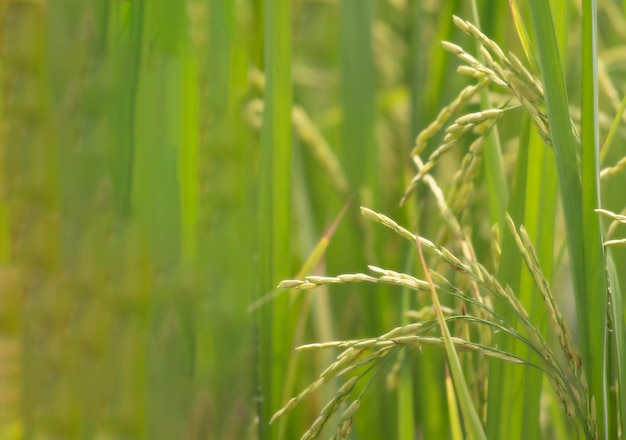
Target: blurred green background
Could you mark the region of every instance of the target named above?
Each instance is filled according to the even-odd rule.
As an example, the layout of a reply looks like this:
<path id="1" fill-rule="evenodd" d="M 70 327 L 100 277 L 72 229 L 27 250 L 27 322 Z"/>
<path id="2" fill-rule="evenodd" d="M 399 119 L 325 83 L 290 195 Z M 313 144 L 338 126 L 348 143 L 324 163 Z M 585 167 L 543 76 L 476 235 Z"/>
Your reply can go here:
<path id="1" fill-rule="evenodd" d="M 413 173 L 408 155 L 415 136 L 468 81 L 454 72 L 458 63 L 438 45 L 440 40 L 469 43 L 452 24 L 452 13 L 473 20 L 470 2 L 463 0 L 90 0 L 6 0 L 1 4 L 2 50 L 0 248 L 0 439 L 200 439 L 299 438 L 334 391 L 324 389 L 297 409 L 288 420 L 268 428 L 267 419 L 291 396 L 308 385 L 326 366 L 333 353 L 303 354 L 291 359 L 292 347 L 305 342 L 377 335 L 403 322 L 403 309 L 429 304 L 389 286 L 349 286 L 304 293 L 275 293 L 274 288 L 282 278 L 293 278 L 312 254 L 307 274 L 363 272 L 368 263 L 396 270 L 413 270 L 409 244 L 359 216 L 360 204 L 382 212 L 426 235 L 439 228 L 429 203 L 398 208 L 398 202 Z M 375 379 L 355 420 L 354 438 L 403 438 L 402 427 L 415 425 L 422 438 L 448 437 L 441 352 L 427 350 L 413 358 L 401 388 L 387 389 L 383 376 Z M 604 0 L 600 11 L 605 67 L 618 87 L 623 84 L 626 62 L 623 51 L 624 5 Z M 506 1 L 478 1 L 482 29 L 502 46 L 522 55 Z M 475 223 L 476 249 L 488 255 L 492 224 L 486 221 Z M 467 214 L 488 217 L 487 194 L 479 187 Z M 576 2 L 552 2 L 562 8 L 575 38 L 579 29 Z M 504 117 L 501 130 L 504 144 L 518 135 L 518 120 Z M 439 175 L 453 175 L 461 152 L 446 158 Z M 620 212 L 625 202 L 617 190 L 608 196 L 607 208 Z M 572 99 L 576 102 L 576 57 L 571 58 Z M 325 255 L 313 252 L 322 239 L 331 239 Z M 333 231 L 328 229 L 346 206 L 346 213 Z M 411 425 L 398 423 L 399 416 L 411 418 Z M 623 176 L 614 178 L 616 188 L 625 183 Z M 608 98 L 603 108 L 613 111 Z"/>

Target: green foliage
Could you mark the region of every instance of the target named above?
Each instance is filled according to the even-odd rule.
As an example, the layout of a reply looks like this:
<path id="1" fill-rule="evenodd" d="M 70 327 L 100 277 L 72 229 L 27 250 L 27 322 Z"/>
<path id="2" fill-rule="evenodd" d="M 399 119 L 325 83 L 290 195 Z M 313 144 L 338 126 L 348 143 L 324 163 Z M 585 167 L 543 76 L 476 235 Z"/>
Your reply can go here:
<path id="1" fill-rule="evenodd" d="M 626 283 L 624 236 L 625 132 L 623 128 L 626 7 L 616 0 L 501 2 L 446 0 L 264 0 L 108 0 L 55 2 L 7 0 L 0 10 L 2 23 L 0 183 L 0 438 L 258 439 L 325 438 L 620 438 L 626 428 L 626 327 L 622 290 Z"/>

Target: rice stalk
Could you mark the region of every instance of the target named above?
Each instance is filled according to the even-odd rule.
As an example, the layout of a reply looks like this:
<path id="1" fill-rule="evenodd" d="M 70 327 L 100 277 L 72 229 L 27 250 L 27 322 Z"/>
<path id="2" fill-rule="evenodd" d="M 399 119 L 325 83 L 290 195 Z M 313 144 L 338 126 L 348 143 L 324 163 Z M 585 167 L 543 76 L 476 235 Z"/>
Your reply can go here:
<path id="1" fill-rule="evenodd" d="M 417 136 L 416 145 L 410 154 L 414 157 L 422 152 L 430 139 L 445 127 L 450 118 L 468 104 L 470 98 L 490 84 L 494 84 L 509 92 L 516 103 L 508 107 L 489 109 L 460 116 L 445 128 L 445 134 L 442 142 L 429 157 L 413 178 L 401 200 L 401 204 L 405 203 L 420 181 L 436 164 L 439 158 L 457 144 L 466 133 L 473 132 L 480 137 L 475 141 L 482 143 L 481 139 L 491 130 L 504 111 L 517 109 L 520 105 L 528 112 L 544 140 L 550 146 L 551 140 L 547 114 L 545 110 L 545 104 L 543 88 L 540 82 L 521 62 L 513 53 L 506 54 L 497 44 L 469 22 L 455 16 L 453 20 L 457 27 L 481 43 L 480 52 L 485 61 L 481 62 L 458 45 L 445 41 L 441 43 L 445 50 L 454 54 L 466 64 L 459 67 L 459 73 L 481 79 L 477 84 L 467 86 L 449 106 L 443 108 L 436 119 Z"/>
<path id="2" fill-rule="evenodd" d="M 570 344 L 569 333 L 545 280 L 542 276 L 533 250 L 523 229 L 521 235 L 516 235 L 516 240 L 533 276 L 543 295 L 553 320 L 557 326 L 562 349 L 570 372 L 565 372 L 539 330 L 530 321 L 528 315 L 514 293 L 508 287 L 503 287 L 493 275 L 478 262 L 467 266 L 445 248 L 436 246 L 426 239 L 418 238 L 389 218 L 366 208 L 361 208 L 362 212 L 366 217 L 381 223 L 407 239 L 412 235 L 433 255 L 447 263 L 450 267 L 471 277 L 479 288 L 480 296 L 476 299 L 466 295 L 455 295 L 483 311 L 479 315 L 491 316 L 490 320 L 464 313 L 445 317 L 444 322 L 460 321 L 503 332 L 527 344 L 539 358 L 542 364 L 536 365 L 527 360 L 489 345 L 449 335 L 455 351 L 473 353 L 517 364 L 524 364 L 537 368 L 546 374 L 567 414 L 577 414 L 580 420 L 594 420 L 589 416 L 591 408 L 584 403 L 588 401 L 584 377 L 580 373 L 580 358 L 573 353 Z M 379 337 L 308 344 L 298 347 L 297 351 L 307 351 L 334 348 L 344 349 L 335 362 L 326 369 L 312 385 L 290 400 L 273 416 L 272 421 L 286 414 L 313 391 L 337 376 L 342 376 L 366 365 L 373 366 L 402 349 L 409 348 L 435 347 L 445 348 L 445 336 L 433 336 L 428 334 L 436 329 L 432 316 L 424 312 L 413 311 L 408 315 L 422 319 L 418 322 L 395 328 Z M 339 275 L 334 277 L 310 276 L 300 280 L 285 280 L 279 284 L 279 288 L 309 289 L 322 285 L 366 282 L 398 285 L 417 291 L 432 289 L 443 291 L 441 287 L 406 274 L 370 266 L 375 276 L 360 273 Z M 498 315 L 483 302 L 486 292 L 506 302 L 523 325 L 526 334 L 520 334 L 504 321 L 499 320 Z M 304 438 L 314 438 L 338 406 L 333 399 L 306 433 Z M 345 433 L 349 419 L 343 419 L 338 429 L 339 433 Z M 446 281 L 444 276 L 438 275 L 437 280 Z M 509 217 L 509 227 L 516 230 Z M 344 394 L 338 393 L 335 399 L 343 398 Z"/>

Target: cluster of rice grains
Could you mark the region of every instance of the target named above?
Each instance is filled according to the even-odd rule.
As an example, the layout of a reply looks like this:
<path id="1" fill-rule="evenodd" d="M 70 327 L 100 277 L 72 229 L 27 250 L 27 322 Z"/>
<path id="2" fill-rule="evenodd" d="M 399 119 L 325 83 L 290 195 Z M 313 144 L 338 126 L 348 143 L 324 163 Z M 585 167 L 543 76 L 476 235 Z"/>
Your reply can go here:
<path id="1" fill-rule="evenodd" d="M 464 134 L 471 133 L 478 135 L 477 139 L 471 144 L 462 163 L 461 169 L 455 174 L 450 206 L 456 210 L 460 202 L 465 200 L 472 181 L 477 173 L 477 161 L 487 133 L 491 130 L 501 115 L 508 110 L 517 109 L 521 106 L 526 110 L 534 122 L 541 136 L 550 144 L 548 119 L 545 110 L 543 89 L 540 82 L 528 71 L 514 54 L 505 55 L 501 48 L 470 23 L 454 16 L 454 22 L 461 30 L 475 38 L 481 44 L 480 52 L 484 61 L 480 61 L 459 46 L 449 42 L 443 42 L 443 47 L 465 63 L 458 68 L 458 72 L 478 79 L 478 83 L 467 86 L 448 106 L 443 108 L 435 120 L 418 135 L 415 147 L 411 153 L 413 160 L 417 161 L 431 138 L 444 128 L 450 119 L 468 104 L 475 95 L 490 84 L 495 84 L 512 95 L 503 108 L 494 108 L 461 116 L 446 127 L 443 142 L 432 152 L 423 166 L 416 162 L 418 171 L 403 196 L 401 203 L 405 202 L 421 180 L 436 164 L 439 158 L 457 144 Z"/>
<path id="2" fill-rule="evenodd" d="M 454 22 L 459 28 L 479 41 L 483 63 L 452 43 L 444 42 L 444 48 L 457 55 L 466 65 L 460 67 L 459 72 L 477 78 L 478 82 L 465 88 L 418 137 L 411 155 L 418 170 L 402 198 L 404 203 L 420 182 L 424 182 L 434 197 L 448 233 L 442 243 L 451 240 L 455 253 L 411 232 L 386 216 L 363 207 L 360 212 L 368 219 L 383 225 L 407 240 L 420 245 L 431 259 L 429 272 L 437 294 L 450 295 L 458 299 L 459 309 L 445 309 L 445 321 L 458 323 L 451 341 L 458 352 L 470 352 L 532 366 L 545 372 L 567 413 L 588 421 L 587 433 L 596 432 L 587 388 L 580 366 L 580 357 L 571 349 L 569 332 L 539 265 L 535 252 L 523 227 L 519 231 L 507 215 L 507 224 L 543 298 L 560 342 L 560 353 L 554 353 L 539 329 L 534 326 L 520 301 L 508 286 L 502 286 L 492 272 L 478 261 L 471 242 L 459 219 L 459 214 L 467 200 L 477 173 L 477 165 L 486 133 L 490 131 L 504 112 L 522 107 L 528 112 L 544 139 L 550 143 L 542 86 L 513 54 L 505 55 L 501 49 L 470 23 L 455 17 Z M 418 348 L 427 346 L 444 347 L 444 339 L 439 324 L 430 309 L 410 312 L 406 316 L 420 321 L 393 330 L 376 338 L 328 342 L 301 346 L 297 350 L 344 349 L 313 384 L 292 399 L 273 416 L 272 422 L 290 411 L 303 399 L 324 384 L 339 377 L 349 377 L 301 439 L 316 438 L 332 416 L 337 414 L 351 395 L 355 395 L 340 417 L 334 439 L 346 438 L 366 386 L 356 386 L 372 369 L 384 367 L 385 361 L 406 348 Z M 371 274 L 356 273 L 331 277 L 309 276 L 302 280 L 284 280 L 278 287 L 282 289 L 310 289 L 320 285 L 365 282 L 397 285 L 418 292 L 431 290 L 430 283 L 411 275 L 369 266 Z M 435 179 L 429 174 L 439 159 L 470 132 L 478 136 L 471 144 L 454 179 L 446 197 Z M 512 95 L 503 107 L 462 115 L 446 127 L 450 118 L 461 110 L 479 92 L 492 83 L 507 89 Z M 521 341 L 537 354 L 538 365 L 492 346 L 491 336 L 496 331 Z M 496 298 L 509 306 L 521 325 L 506 322 L 495 312 L 492 304 Z M 442 142 L 424 163 L 419 156 L 431 139 L 446 126 Z M 477 386 L 473 398 L 485 418 L 486 386 Z M 485 366 L 477 371 L 465 371 L 477 383 L 487 384 L 487 372 Z M 444 273 L 455 277 L 451 282 Z"/>

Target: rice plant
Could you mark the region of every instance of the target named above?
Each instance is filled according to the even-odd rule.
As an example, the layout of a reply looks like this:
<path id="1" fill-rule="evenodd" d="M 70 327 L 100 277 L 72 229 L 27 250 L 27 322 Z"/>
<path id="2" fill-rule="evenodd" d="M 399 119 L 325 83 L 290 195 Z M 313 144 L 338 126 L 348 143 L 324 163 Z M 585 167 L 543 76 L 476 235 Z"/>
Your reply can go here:
<path id="1" fill-rule="evenodd" d="M 483 1 L 451 0 L 92 0 L 6 0 L 0 8 L 0 167 L 0 439 L 287 439 L 305 437 L 360 438 L 621 438 L 626 414 L 624 352 L 624 187 L 626 183 L 624 142 L 626 6 L 618 0 Z"/>
<path id="2" fill-rule="evenodd" d="M 269 422 L 280 419 L 321 386 L 341 377 L 343 384 L 301 438 L 317 438 L 335 413 L 341 413 L 333 438 L 347 438 L 358 407 L 369 384 L 382 371 L 397 374 L 389 365 L 405 351 L 433 347 L 445 348 L 454 388 L 448 388 L 451 431 L 457 439 L 463 430 L 469 438 L 508 438 L 512 435 L 528 438 L 527 428 L 511 431 L 516 422 L 538 427 L 538 399 L 547 392 L 540 385 L 544 377 L 562 411 L 584 438 L 621 438 L 623 413 L 622 370 L 623 305 L 616 274 L 606 247 L 623 245 L 623 238 L 601 242 L 598 213 L 605 215 L 615 222 L 624 222 L 624 217 L 599 208 L 598 193 L 588 193 L 612 170 L 621 168 L 620 163 L 600 173 L 597 114 L 597 71 L 583 77 L 583 88 L 591 102 L 582 101 L 591 123 L 583 121 L 581 137 L 577 125 L 570 119 L 548 5 L 531 4 L 535 35 L 544 35 L 549 47 L 538 50 L 543 82 L 512 53 L 507 53 L 469 21 L 454 16 L 454 25 L 477 41 L 480 53 L 477 58 L 458 45 L 444 41 L 443 48 L 457 56 L 462 63 L 457 71 L 476 80 L 462 90 L 417 137 L 411 156 L 417 170 L 400 201 L 406 203 L 421 183 L 429 189 L 442 222 L 435 242 L 422 237 L 383 214 L 361 206 L 361 214 L 415 244 L 423 267 L 422 277 L 369 265 L 370 274 L 355 273 L 332 276 L 309 276 L 302 279 L 281 281 L 278 288 L 305 290 L 324 285 L 355 283 L 391 284 L 416 293 L 431 292 L 433 305 L 419 311 L 406 311 L 407 317 L 418 321 L 395 328 L 377 337 L 307 344 L 298 347 L 298 351 L 341 349 L 337 357 L 310 386 L 289 400 Z M 472 220 L 466 209 L 472 202 L 485 141 L 503 115 L 510 112 L 523 113 L 543 143 L 542 148 L 554 151 L 565 215 L 566 234 L 577 309 L 576 324 L 581 334 L 576 350 L 565 319 L 543 270 L 534 242 L 543 247 L 540 235 L 533 240 L 523 225 L 516 224 L 510 214 L 504 213 L 505 225 L 494 225 L 492 263 L 480 261 L 472 241 Z M 513 204 L 527 203 L 524 185 L 531 176 L 528 139 L 520 138 L 512 198 L 508 205 L 522 222 L 530 218 Z M 540 373 L 537 396 L 508 394 L 513 389 L 502 384 L 507 377 L 518 380 L 505 369 L 492 370 L 496 362 L 519 364 Z M 468 137 L 472 138 L 446 193 L 432 173 L 446 155 Z M 535 398 L 536 413 L 507 414 L 504 421 L 501 403 L 512 409 L 511 400 Z M 497 106 L 467 113 L 465 109 L 482 90 L 489 90 L 489 101 Z M 524 47 L 528 48 L 528 33 L 515 7 L 513 15 Z M 524 276 L 508 260 L 514 251 L 526 266 Z M 530 289 L 535 297 L 527 303 L 518 289 Z M 423 161 L 421 155 L 434 137 L 436 146 Z M 595 65 L 596 48 L 585 48 L 591 64 Z M 521 277 L 531 278 L 532 286 L 522 284 Z M 528 308 L 539 300 L 543 309 Z M 582 19 L 595 36 L 595 26 Z M 549 329 L 544 328 L 544 317 L 552 323 Z M 545 434 L 552 428 L 544 426 L 541 431 Z M 529 51 L 527 62 L 535 62 Z M 441 307 L 445 299 L 452 307 Z M 461 410 L 461 419 L 456 412 L 457 403 Z M 518 271 L 515 281 L 509 272 Z M 430 256 L 426 263 L 422 249 Z"/>

